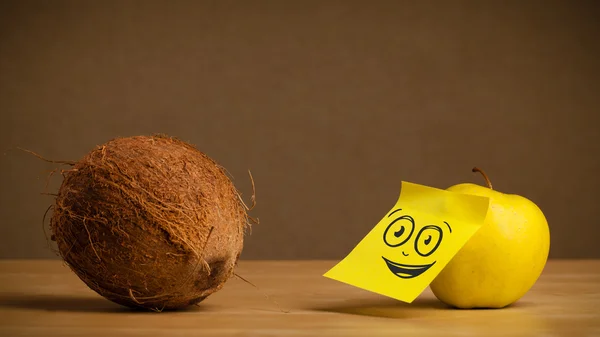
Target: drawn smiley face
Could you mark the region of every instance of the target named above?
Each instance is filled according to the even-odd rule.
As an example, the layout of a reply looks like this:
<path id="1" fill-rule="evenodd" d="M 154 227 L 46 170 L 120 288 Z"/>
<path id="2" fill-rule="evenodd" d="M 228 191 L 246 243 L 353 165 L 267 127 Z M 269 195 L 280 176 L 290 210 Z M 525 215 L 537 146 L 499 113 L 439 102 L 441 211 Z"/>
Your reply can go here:
<path id="1" fill-rule="evenodd" d="M 398 213 L 402 209 L 396 209 L 387 216 L 392 220 L 383 233 L 383 240 L 386 245 L 392 248 L 401 248 L 402 255 L 413 262 L 418 255 L 418 258 L 426 258 L 434 254 L 439 247 L 443 240 L 444 232 L 440 226 L 431 224 L 421 227 L 415 234 L 416 228 L 415 221 L 413 217 L 409 215 L 403 215 L 392 218 L 394 214 Z M 401 278 L 406 279 L 416 277 L 424 273 L 436 263 L 436 261 L 426 264 L 406 264 L 392 261 L 382 256 L 389 270 L 395 275 Z M 448 223 L 443 221 L 451 234 L 452 230 Z M 410 256 L 414 252 L 416 256 Z"/>

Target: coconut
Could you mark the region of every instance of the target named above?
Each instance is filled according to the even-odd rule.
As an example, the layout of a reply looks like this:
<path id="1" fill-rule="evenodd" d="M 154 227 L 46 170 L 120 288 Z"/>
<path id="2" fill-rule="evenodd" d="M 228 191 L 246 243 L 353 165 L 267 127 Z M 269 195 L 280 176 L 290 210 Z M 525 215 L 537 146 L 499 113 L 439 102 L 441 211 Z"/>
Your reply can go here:
<path id="1" fill-rule="evenodd" d="M 60 256 L 77 276 L 90 288 L 107 299 L 126 307 L 150 309 L 159 311 L 186 307 L 200 302 L 223 287 L 226 281 L 234 275 L 234 269 L 242 251 L 245 230 L 249 225 L 248 209 L 224 169 L 208 156 L 186 142 L 165 135 L 117 138 L 97 147 L 66 171 L 53 206 L 50 228 Z"/>

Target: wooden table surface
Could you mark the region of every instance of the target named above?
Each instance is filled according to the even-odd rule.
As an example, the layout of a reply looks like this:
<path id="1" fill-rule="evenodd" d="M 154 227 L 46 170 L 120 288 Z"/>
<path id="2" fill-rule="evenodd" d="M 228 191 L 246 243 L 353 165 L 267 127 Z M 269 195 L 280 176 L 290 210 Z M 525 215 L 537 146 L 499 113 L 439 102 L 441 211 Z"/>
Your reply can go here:
<path id="1" fill-rule="evenodd" d="M 535 287 L 516 304 L 505 309 L 487 310 L 457 310 L 444 307 L 428 289 L 412 304 L 406 304 L 325 278 L 321 276 L 328 268 L 334 265 L 335 261 L 241 261 L 237 272 L 259 287 L 260 291 L 236 278 L 231 279 L 221 291 L 214 294 L 199 305 L 183 311 L 158 313 L 134 311 L 109 302 L 90 290 L 59 261 L 0 260 L 0 337 L 34 336 L 173 336 L 369 336 L 600 336 L 600 261 L 551 260 Z M 280 311 L 274 301 L 278 303 L 288 313 Z"/>

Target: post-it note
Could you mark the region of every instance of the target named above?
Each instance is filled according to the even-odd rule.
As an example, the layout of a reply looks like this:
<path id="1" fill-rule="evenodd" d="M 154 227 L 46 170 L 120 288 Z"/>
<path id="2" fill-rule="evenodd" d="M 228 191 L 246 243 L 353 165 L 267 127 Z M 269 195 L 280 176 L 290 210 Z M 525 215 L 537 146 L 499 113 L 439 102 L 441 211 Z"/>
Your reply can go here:
<path id="1" fill-rule="evenodd" d="M 325 277 L 399 300 L 410 303 L 422 293 L 453 257 L 483 224 L 489 207 L 489 198 L 458 193 L 402 181 L 400 197 L 394 206 L 356 246 L 346 257 L 324 274 Z"/>

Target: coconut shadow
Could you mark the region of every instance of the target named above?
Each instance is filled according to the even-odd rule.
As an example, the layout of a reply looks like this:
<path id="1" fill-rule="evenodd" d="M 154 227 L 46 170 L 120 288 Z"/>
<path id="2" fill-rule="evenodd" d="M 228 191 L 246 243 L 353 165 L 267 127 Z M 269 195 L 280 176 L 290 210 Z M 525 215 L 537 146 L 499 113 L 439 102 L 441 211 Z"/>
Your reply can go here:
<path id="1" fill-rule="evenodd" d="M 100 297 L 85 297 L 54 295 L 37 295 L 15 294 L 0 295 L 0 307 L 38 311 L 78 312 L 103 313 L 126 313 L 155 314 L 156 312 L 148 310 L 135 309 L 122 306 Z M 193 305 L 183 309 L 175 310 L 165 310 L 162 312 L 193 312 L 210 311 L 213 306 L 202 304 L 198 306 Z"/>

